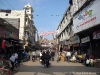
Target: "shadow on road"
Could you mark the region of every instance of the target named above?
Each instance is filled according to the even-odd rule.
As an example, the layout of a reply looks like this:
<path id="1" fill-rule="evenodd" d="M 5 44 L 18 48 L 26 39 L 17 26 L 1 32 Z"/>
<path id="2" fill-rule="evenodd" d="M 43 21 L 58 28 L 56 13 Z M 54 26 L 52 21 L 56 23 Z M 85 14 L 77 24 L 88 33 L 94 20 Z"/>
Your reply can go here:
<path id="1" fill-rule="evenodd" d="M 21 67 L 19 71 L 20 72 L 34 72 L 34 74 L 32 75 L 46 75 L 44 74 L 53 75 L 100 75 L 100 68 L 89 67 L 81 66 L 52 66 L 48 68 L 44 68 L 41 66 L 31 66 L 21 65 Z"/>

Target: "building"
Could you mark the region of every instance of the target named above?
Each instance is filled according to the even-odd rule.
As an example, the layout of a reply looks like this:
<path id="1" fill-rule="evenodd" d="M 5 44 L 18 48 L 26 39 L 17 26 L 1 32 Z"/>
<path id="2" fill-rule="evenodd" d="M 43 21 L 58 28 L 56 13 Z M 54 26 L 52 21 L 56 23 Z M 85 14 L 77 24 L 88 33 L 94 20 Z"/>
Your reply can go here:
<path id="1" fill-rule="evenodd" d="M 69 5 L 66 10 L 63 17 L 58 26 L 57 30 L 58 32 L 56 36 L 56 41 L 58 45 L 62 45 L 67 46 L 69 45 L 69 40 L 74 34 L 72 29 L 73 23 L 72 19 L 73 15 L 73 6 L 71 5 Z"/>
<path id="2" fill-rule="evenodd" d="M 100 22 L 99 20 L 100 14 L 99 12 L 100 10 L 96 9 L 98 8 L 100 4 L 100 0 L 81 0 L 81 2 L 79 1 L 77 2 L 78 8 L 78 10 L 74 13 L 73 18 L 73 25 L 74 23 L 73 28 L 73 30 L 75 34 L 79 36 L 80 41 L 79 45 L 81 53 L 84 52 L 84 53 L 93 54 L 95 57 L 100 58 L 100 53 L 99 55 L 100 51 L 99 49 L 100 47 L 100 36 L 99 38 L 100 30 Z"/>
<path id="3" fill-rule="evenodd" d="M 99 51 L 100 47 L 100 35 L 99 37 L 100 31 L 100 24 L 99 20 L 100 14 L 98 9 L 96 8 L 98 8 L 100 4 L 100 0 L 69 0 L 69 5 L 65 12 L 65 13 L 57 29 L 59 32 L 56 36 L 56 40 L 58 43 L 58 45 L 67 45 L 67 48 L 74 51 L 75 50 L 79 51 L 80 54 L 84 53 L 82 52 L 89 54 L 89 55 L 93 54 L 95 57 L 100 58 L 100 49 Z"/>
<path id="4" fill-rule="evenodd" d="M 24 6 L 23 10 L 2 10 L 4 9 L 0 10 L 0 17 L 5 20 L 10 24 L 14 26 L 15 28 L 19 29 L 19 39 L 22 40 L 23 43 L 26 44 L 30 44 L 31 46 L 35 46 L 36 31 L 37 30 L 35 26 L 33 21 L 33 17 L 32 12 L 33 14 L 33 9 L 29 3 L 28 4 Z"/>

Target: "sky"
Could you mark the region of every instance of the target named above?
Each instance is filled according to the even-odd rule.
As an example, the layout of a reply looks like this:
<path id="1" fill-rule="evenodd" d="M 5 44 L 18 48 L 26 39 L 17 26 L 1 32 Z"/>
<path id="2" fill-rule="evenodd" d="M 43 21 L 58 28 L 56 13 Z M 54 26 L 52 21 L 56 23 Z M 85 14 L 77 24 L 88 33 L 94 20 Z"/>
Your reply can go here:
<path id="1" fill-rule="evenodd" d="M 22 10 L 25 5 L 29 3 L 31 3 L 29 4 L 33 7 L 34 13 L 33 11 L 33 15 L 34 19 L 33 17 L 34 24 L 36 27 L 39 33 L 41 32 L 54 31 L 56 30 L 59 24 L 62 19 L 63 15 L 65 12 L 68 6 L 69 2 L 69 0 L 1 0 L 0 3 L 2 7 L 2 8 L 9 9 L 9 8 L 11 9 L 18 10 Z M 45 36 L 45 38 L 50 39 L 52 39 L 51 35 L 47 36 Z"/>

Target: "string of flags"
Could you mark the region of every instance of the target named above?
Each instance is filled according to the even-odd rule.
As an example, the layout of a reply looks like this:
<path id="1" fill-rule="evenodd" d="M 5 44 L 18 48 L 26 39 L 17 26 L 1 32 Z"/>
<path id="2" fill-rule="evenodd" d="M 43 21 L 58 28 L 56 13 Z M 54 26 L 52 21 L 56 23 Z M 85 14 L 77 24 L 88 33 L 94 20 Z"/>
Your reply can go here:
<path id="1" fill-rule="evenodd" d="M 52 31 L 42 32 L 38 35 L 42 36 L 46 36 L 51 34 L 55 34 L 58 33 L 58 30 L 54 30 L 56 31 Z"/>

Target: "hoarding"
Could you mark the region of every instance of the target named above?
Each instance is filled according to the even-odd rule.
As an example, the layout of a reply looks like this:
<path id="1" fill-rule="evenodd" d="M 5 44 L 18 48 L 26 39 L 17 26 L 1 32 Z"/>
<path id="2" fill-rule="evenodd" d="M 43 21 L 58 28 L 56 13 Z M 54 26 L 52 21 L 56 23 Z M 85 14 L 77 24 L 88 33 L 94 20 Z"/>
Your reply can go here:
<path id="1" fill-rule="evenodd" d="M 89 5 L 76 15 L 73 17 L 73 25 L 72 30 L 73 28 L 74 33 L 77 33 L 81 31 L 85 30 L 94 26 L 95 26 L 100 23 L 100 10 L 98 8 L 100 5 L 100 0 L 94 0 L 94 1 L 89 4 L 91 5 Z"/>

